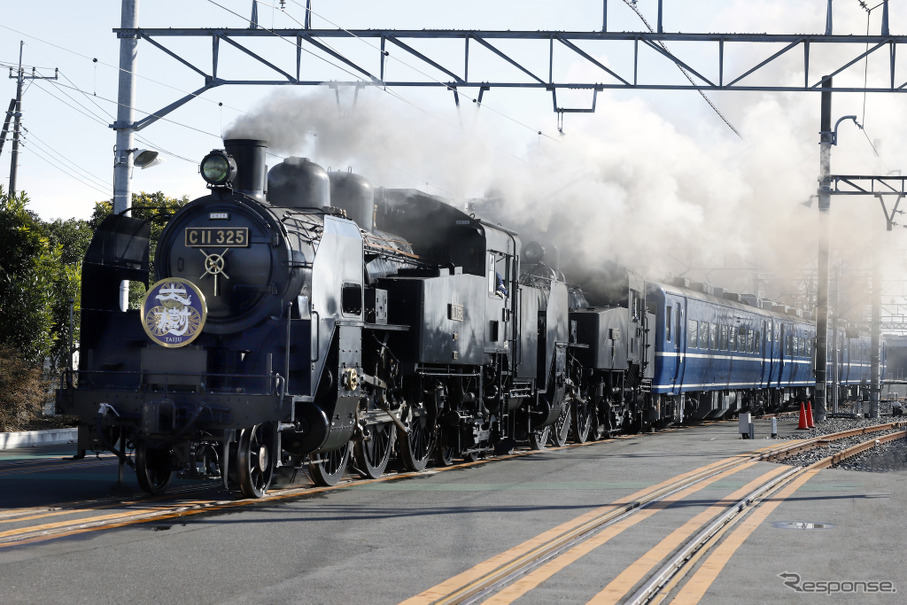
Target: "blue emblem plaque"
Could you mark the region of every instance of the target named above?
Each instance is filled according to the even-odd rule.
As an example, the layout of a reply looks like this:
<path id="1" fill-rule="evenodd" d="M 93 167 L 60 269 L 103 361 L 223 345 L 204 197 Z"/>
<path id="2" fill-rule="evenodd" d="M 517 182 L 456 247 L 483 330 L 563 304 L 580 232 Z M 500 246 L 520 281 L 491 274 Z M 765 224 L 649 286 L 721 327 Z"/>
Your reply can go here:
<path id="1" fill-rule="evenodd" d="M 165 347 L 180 347 L 189 344 L 201 334 L 207 315 L 207 308 L 204 296 L 200 289 L 187 280 L 179 278 L 166 278 L 152 285 L 144 297 L 142 308 L 142 320 L 145 333 L 156 343 Z"/>

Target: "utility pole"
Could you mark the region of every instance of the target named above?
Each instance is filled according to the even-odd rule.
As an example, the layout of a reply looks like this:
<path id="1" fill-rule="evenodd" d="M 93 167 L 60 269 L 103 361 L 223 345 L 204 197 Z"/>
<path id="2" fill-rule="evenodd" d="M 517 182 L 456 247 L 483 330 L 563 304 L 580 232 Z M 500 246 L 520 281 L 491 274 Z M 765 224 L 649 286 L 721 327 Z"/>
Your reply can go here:
<path id="1" fill-rule="evenodd" d="M 21 103 L 23 78 L 22 57 L 24 42 L 20 40 L 20 48 L 18 68 L 16 77 L 17 79 L 17 85 L 15 103 L 13 109 L 14 126 L 13 129 L 13 139 L 11 153 L 11 164 L 9 178 L 9 199 L 15 198 L 16 186 L 19 141 L 21 122 Z"/>
<path id="2" fill-rule="evenodd" d="M 817 302 L 816 324 L 815 397 L 815 421 L 824 421 L 827 416 L 826 393 L 827 381 L 828 293 L 829 253 L 829 213 L 831 188 L 830 183 L 830 158 L 834 135 L 831 125 L 831 94 L 832 78 L 825 76 L 822 81 L 820 131 L 820 170 L 818 194 L 818 208 L 819 212 L 818 231 Z M 829 4 L 829 29 L 830 27 L 830 2 Z"/>
<path id="3" fill-rule="evenodd" d="M 56 80 L 58 76 L 57 68 L 53 77 L 39 76 L 33 67 L 31 76 L 25 75 L 22 63 L 24 42 L 20 40 L 20 52 L 17 72 L 14 76 L 10 67 L 10 78 L 16 78 L 17 84 L 16 97 L 11 101 L 8 113 L 1 136 L 5 139 L 10 117 L 13 117 L 13 136 L 11 152 L 11 163 L 9 179 L 9 193 L 10 199 L 15 196 L 17 185 L 17 173 L 18 155 L 21 126 L 23 84 L 25 80 L 46 79 Z M 0 151 L 2 151 L 2 141 L 0 141 Z"/>

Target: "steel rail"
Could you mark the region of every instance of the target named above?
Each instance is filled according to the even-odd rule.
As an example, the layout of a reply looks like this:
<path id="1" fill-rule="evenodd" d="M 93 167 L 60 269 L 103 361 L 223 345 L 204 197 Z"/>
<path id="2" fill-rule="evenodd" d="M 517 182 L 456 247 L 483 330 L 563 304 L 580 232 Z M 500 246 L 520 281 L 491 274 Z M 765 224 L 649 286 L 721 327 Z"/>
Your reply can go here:
<path id="1" fill-rule="evenodd" d="M 873 433 L 885 430 L 889 430 L 907 426 L 907 421 L 897 421 L 889 423 L 857 428 L 808 438 L 792 444 L 775 448 L 760 455 L 760 460 L 773 461 L 778 461 L 798 453 L 818 447 L 828 442 L 835 441 L 855 436 Z"/>
<path id="2" fill-rule="evenodd" d="M 731 507 L 712 522 L 687 543 L 628 599 L 625 603 L 636 605 L 649 602 L 668 585 L 669 581 L 690 571 L 696 561 L 716 546 L 727 531 L 766 501 L 768 497 L 792 482 L 796 478 L 806 471 L 826 469 L 881 443 L 904 437 L 907 433 L 906 429 L 896 432 L 870 439 L 824 458 L 806 467 L 795 467 L 782 475 L 771 480 Z M 862 433 L 860 428 L 833 434 L 839 435 L 838 439 Z M 898 426 L 904 423 L 890 423 Z M 676 587 L 677 581 L 670 588 Z M 876 427 L 865 427 L 871 429 Z"/>
<path id="3" fill-rule="evenodd" d="M 773 446 L 766 451 L 730 458 L 695 474 L 681 477 L 669 484 L 656 488 L 629 502 L 611 504 L 619 508 L 606 511 L 539 544 L 497 564 L 491 569 L 464 583 L 441 590 L 443 583 L 424 593 L 432 593 L 432 597 L 421 599 L 417 596 L 406 602 L 440 605 L 480 602 L 573 547 L 591 538 L 597 533 L 662 500 L 705 479 L 751 461 L 773 461 L 804 450 L 817 448 L 828 442 L 903 426 L 904 421 L 855 429 L 814 437 L 792 445 L 786 443 Z M 701 545 L 750 506 L 787 484 L 804 471 L 806 467 L 794 467 L 782 474 L 775 476 L 733 505 L 694 537 L 689 543 Z M 644 588 L 651 583 L 661 586 L 674 574 L 669 574 L 666 579 L 656 580 L 669 569 L 678 567 L 674 559 L 647 582 Z M 891 437 L 886 436 L 886 440 L 896 438 L 904 433 L 893 433 Z M 695 552 L 699 547 L 691 546 L 688 550 Z"/>
<path id="4" fill-rule="evenodd" d="M 439 598 L 428 601 L 419 601 L 418 596 L 414 602 L 430 602 L 434 605 L 467 604 L 479 602 L 578 544 L 582 543 L 601 531 L 663 500 L 671 495 L 706 479 L 744 463 L 748 459 L 742 458 L 655 490 L 633 501 L 619 505 L 619 508 L 605 512 L 574 528 L 566 531 L 528 551 L 500 564 L 490 571 L 475 579 L 450 591 Z"/>
<path id="5" fill-rule="evenodd" d="M 720 462 L 680 476 L 669 483 L 660 484 L 652 489 L 627 502 L 619 501 L 605 507 L 609 509 L 573 527 L 565 527 L 563 531 L 547 540 L 532 547 L 515 553 L 512 557 L 500 562 L 491 569 L 466 582 L 453 586 L 444 587 L 443 583 L 405 602 L 410 603 L 454 604 L 479 602 L 578 544 L 591 538 L 601 531 L 679 492 L 705 480 L 747 463 L 763 460 L 762 454 L 744 455 L 724 459 Z"/>

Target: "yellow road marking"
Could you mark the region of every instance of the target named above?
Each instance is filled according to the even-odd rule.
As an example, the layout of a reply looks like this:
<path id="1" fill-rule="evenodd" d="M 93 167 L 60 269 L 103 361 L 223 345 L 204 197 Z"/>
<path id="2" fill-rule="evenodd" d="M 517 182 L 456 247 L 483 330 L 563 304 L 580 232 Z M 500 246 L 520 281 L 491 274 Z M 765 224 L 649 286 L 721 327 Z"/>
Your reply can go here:
<path id="1" fill-rule="evenodd" d="M 672 603 L 682 604 L 687 603 L 695 604 L 699 602 L 731 557 L 742 544 L 780 504 L 817 473 L 818 468 L 805 471 L 788 485 L 773 496 L 771 502 L 764 502 L 749 515 L 713 552 L 673 599 Z"/>
<path id="2" fill-rule="evenodd" d="M 658 512 L 717 481 L 724 479 L 757 463 L 749 462 L 725 471 L 686 488 L 654 506 L 646 509 L 606 529 L 574 547 L 530 573 L 484 602 L 488 604 L 510 603 L 528 592 L 566 567 L 605 543 L 625 530 L 649 518 Z M 615 602 L 608 600 L 604 600 L 599 602 Z"/>
<path id="3" fill-rule="evenodd" d="M 786 467 L 777 466 L 726 497 L 723 502 L 716 503 L 698 514 L 674 531 L 622 572 L 600 592 L 591 599 L 588 603 L 614 603 L 624 596 L 656 566 L 692 535 L 717 516 L 728 509 L 728 501 L 733 505 L 770 479 L 786 471 Z"/>
<path id="4" fill-rule="evenodd" d="M 738 458 L 733 456 L 687 472 L 629 495 L 610 504 L 590 511 L 560 525 L 495 556 L 463 572 L 404 601 L 401 605 L 420 605 L 449 599 L 469 589 L 472 584 L 502 568 L 515 564 L 539 548 L 561 537 L 606 514 L 626 509 L 629 505 L 677 482 L 726 464 Z"/>
<path id="5" fill-rule="evenodd" d="M 160 511 L 160 509 L 141 509 L 127 513 L 120 511 L 105 515 L 101 515 L 79 519 L 75 521 L 71 520 L 26 527 L 0 532 L 0 539 L 12 537 L 23 534 L 48 531 L 68 526 L 82 526 L 96 523 L 112 519 L 134 517 L 140 515 L 144 515 Z"/>

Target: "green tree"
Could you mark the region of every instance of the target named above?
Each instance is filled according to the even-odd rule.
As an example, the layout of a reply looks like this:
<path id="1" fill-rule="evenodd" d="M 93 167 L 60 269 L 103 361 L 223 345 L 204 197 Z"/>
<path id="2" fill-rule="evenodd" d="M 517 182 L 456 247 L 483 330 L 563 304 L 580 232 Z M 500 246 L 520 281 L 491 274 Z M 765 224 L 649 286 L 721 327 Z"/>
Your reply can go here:
<path id="1" fill-rule="evenodd" d="M 44 224 L 51 245 L 59 250 L 61 263 L 53 303 L 53 331 L 55 340 L 51 355 L 55 367 L 60 367 L 69 362 L 69 349 L 71 341 L 77 341 L 79 337 L 79 323 L 73 319 L 78 317 L 80 309 L 82 261 L 92 237 L 92 231 L 87 221 L 78 219 L 58 220 Z"/>
<path id="2" fill-rule="evenodd" d="M 11 197 L 0 188 L 0 426 L 0 430 L 16 430 L 38 415 L 46 395 L 47 385 L 41 370 L 44 360 L 51 359 L 53 372 L 68 361 L 70 337 L 78 339 L 82 261 L 96 229 L 113 208 L 109 202 L 98 202 L 90 221 L 74 219 L 44 222 L 26 207 L 30 201 L 24 191 Z M 152 256 L 159 235 L 171 215 L 188 201 L 188 197 L 170 198 L 161 193 L 143 193 L 133 195 L 133 216 L 149 220 L 152 226 Z M 131 290 L 131 301 L 140 303 L 145 286 L 136 284 Z"/>
<path id="3" fill-rule="evenodd" d="M 60 247 L 52 245 L 44 225 L 36 215 L 27 209 L 28 199 L 24 192 L 12 197 L 0 190 L 0 343 L 17 351 L 26 362 L 38 365 L 51 354 L 56 336 L 54 332 L 54 303 L 62 273 Z"/>

